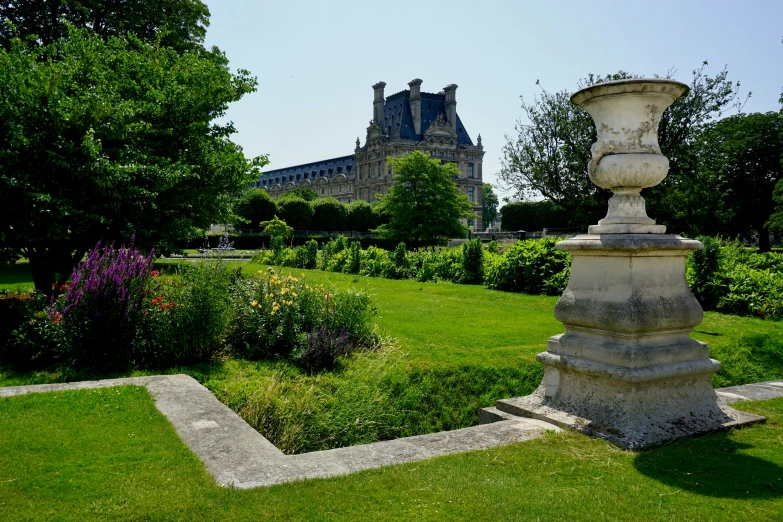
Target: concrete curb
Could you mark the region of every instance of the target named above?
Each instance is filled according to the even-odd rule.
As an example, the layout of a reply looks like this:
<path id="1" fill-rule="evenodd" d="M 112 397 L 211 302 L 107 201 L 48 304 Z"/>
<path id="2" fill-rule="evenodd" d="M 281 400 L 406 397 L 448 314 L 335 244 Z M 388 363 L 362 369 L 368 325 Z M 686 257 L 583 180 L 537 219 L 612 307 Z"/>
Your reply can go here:
<path id="1" fill-rule="evenodd" d="M 421 460 L 438 456 L 496 447 L 540 437 L 547 431 L 562 431 L 559 427 L 540 420 L 510 416 L 499 412 L 492 416 L 496 421 L 463 429 L 297 455 L 285 455 L 194 379 L 186 375 L 168 375 L 0 388 L 0 398 L 35 393 L 103 388 L 125 385 L 145 386 L 154 397 L 156 406 L 172 424 L 183 441 L 200 459 L 219 484 L 244 489 L 313 478 L 336 476 L 379 467 Z M 728 403 L 743 400 L 760 400 L 783 396 L 783 380 L 725 388 L 716 391 L 721 402 Z"/>
<path id="2" fill-rule="evenodd" d="M 0 388 L 0 398 L 35 393 L 102 388 L 125 385 L 145 386 L 154 397 L 156 406 L 169 420 L 182 440 L 200 459 L 219 484 L 244 489 L 313 478 L 341 475 L 384 466 L 416 461 L 433 457 L 495 447 L 540 437 L 548 430 L 561 431 L 559 427 L 537 420 L 519 418 L 456 430 L 297 455 L 285 455 L 194 379 L 186 375 L 169 375 Z"/>

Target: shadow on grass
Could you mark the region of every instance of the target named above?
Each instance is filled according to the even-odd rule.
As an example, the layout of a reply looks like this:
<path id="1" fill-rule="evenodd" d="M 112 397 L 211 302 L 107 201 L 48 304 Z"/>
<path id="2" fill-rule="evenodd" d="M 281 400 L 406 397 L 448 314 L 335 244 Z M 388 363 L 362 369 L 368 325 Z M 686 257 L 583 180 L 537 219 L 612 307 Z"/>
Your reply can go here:
<path id="1" fill-rule="evenodd" d="M 637 455 L 634 461 L 634 467 L 642 474 L 666 485 L 704 496 L 737 499 L 775 499 L 783 497 L 783 467 L 760 458 L 745 454 L 740 451 L 754 448 L 749 444 L 739 443 L 731 439 L 731 433 L 720 433 L 713 435 L 680 441 L 669 446 L 648 451 Z"/>

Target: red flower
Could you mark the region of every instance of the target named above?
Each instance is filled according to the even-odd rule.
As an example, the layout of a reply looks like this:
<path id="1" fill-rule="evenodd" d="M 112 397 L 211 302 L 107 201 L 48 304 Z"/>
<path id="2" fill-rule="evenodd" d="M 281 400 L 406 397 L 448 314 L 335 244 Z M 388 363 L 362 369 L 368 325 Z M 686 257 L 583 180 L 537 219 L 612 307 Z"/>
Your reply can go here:
<path id="1" fill-rule="evenodd" d="M 165 303 L 164 303 L 161 305 L 161 309 L 165 309 L 164 310 L 168 308 L 168 305 Z"/>
<path id="2" fill-rule="evenodd" d="M 153 277 L 158 277 L 160 272 L 158 271 L 160 270 L 155 270 L 150 273 L 150 275 Z"/>

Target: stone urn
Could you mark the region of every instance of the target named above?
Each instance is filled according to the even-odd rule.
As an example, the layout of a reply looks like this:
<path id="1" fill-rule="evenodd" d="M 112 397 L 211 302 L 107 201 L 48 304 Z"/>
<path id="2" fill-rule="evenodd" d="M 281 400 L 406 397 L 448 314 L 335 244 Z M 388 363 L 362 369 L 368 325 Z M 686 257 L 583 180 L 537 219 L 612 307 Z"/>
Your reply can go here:
<path id="1" fill-rule="evenodd" d="M 658 145 L 658 127 L 662 112 L 689 89 L 680 82 L 656 79 L 639 79 L 602 83 L 579 91 L 570 99 L 591 114 L 598 132 L 587 174 L 596 185 L 613 191 L 607 216 L 589 229 L 589 233 L 558 242 L 557 247 L 572 254 L 569 282 L 553 312 L 566 331 L 549 339 L 546 351 L 536 356 L 545 369 L 540 388 L 529 396 L 499 400 L 495 409 L 483 413 L 482 422 L 500 420 L 505 415 L 532 417 L 610 440 L 625 449 L 640 449 L 679 438 L 764 421 L 763 417 L 737 411 L 720 402 L 711 384 L 711 375 L 722 368 L 719 362 L 710 358 L 709 346 L 688 336 L 704 317 L 701 306 L 691 292 L 686 279 L 686 257 L 691 251 L 703 248 L 700 242 L 669 234 L 647 216 L 641 190 L 659 184 L 667 175 L 669 163 Z"/>
<path id="2" fill-rule="evenodd" d="M 591 148 L 592 158 L 588 165 L 588 174 L 592 182 L 600 187 L 612 190 L 613 196 L 609 201 L 608 214 L 595 226 L 590 227 L 590 234 L 633 233 L 664 233 L 666 229 L 647 216 L 644 199 L 640 194 L 642 189 L 657 185 L 666 177 L 669 167 L 669 161 L 661 152 L 658 140 L 658 126 L 663 113 L 674 101 L 688 92 L 690 87 L 680 82 L 661 79 L 629 79 L 597 84 L 579 91 L 571 97 L 571 101 L 584 109 L 593 118 L 597 130 L 598 138 Z"/>

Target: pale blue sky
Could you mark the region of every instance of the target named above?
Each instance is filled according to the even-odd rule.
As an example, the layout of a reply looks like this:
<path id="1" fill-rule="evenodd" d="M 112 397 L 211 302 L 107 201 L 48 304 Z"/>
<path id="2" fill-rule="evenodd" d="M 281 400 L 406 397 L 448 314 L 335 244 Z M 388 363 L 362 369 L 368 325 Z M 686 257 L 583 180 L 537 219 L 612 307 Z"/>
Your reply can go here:
<path id="1" fill-rule="evenodd" d="M 485 149 L 484 180 L 495 183 L 506 134 L 513 134 L 515 122 L 522 116 L 519 95 L 531 100 L 538 91 L 536 79 L 548 90 L 575 90 L 578 80 L 591 72 L 603 75 L 621 70 L 652 76 L 676 68 L 675 78 L 689 84 L 692 70 L 708 59 L 710 76 L 728 66 L 730 80 L 740 80 L 742 93 L 753 92 L 744 112 L 778 110 L 783 81 L 783 0 L 753 1 L 567 1 L 407 1 L 385 2 L 283 0 L 275 2 L 241 0 L 206 1 L 212 14 L 206 44 L 219 46 L 229 57 L 232 69 L 246 68 L 259 78 L 259 89 L 231 107 L 228 115 L 239 131 L 234 137 L 248 155 L 270 154 L 269 170 L 353 153 L 356 138 L 363 140 L 372 112 L 372 84 L 385 80 L 387 96 L 404 89 L 412 78 L 422 78 L 424 92 L 437 92 L 450 83 L 457 83 L 457 110 L 473 141 L 480 132 Z"/>

